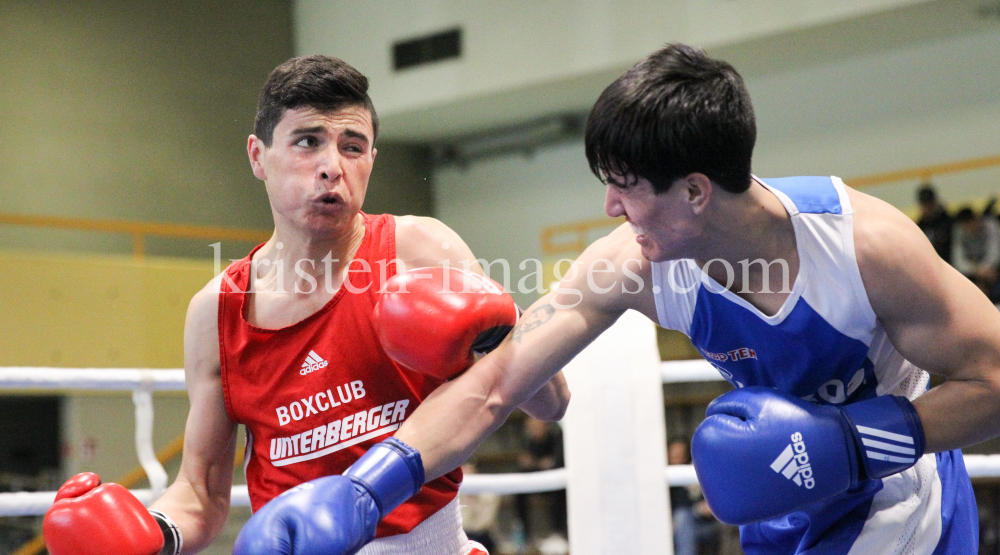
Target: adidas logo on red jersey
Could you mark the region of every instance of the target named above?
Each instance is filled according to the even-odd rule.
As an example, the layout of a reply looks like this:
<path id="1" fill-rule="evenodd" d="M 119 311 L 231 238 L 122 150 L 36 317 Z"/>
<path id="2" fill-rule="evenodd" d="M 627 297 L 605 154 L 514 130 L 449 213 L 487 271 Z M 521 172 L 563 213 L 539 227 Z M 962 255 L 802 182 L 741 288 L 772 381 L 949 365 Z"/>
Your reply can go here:
<path id="1" fill-rule="evenodd" d="M 324 368 L 328 366 L 328 361 L 325 360 L 312 350 L 311 349 L 302 365 L 300 372 L 301 375 L 306 375 L 310 373 Z"/>

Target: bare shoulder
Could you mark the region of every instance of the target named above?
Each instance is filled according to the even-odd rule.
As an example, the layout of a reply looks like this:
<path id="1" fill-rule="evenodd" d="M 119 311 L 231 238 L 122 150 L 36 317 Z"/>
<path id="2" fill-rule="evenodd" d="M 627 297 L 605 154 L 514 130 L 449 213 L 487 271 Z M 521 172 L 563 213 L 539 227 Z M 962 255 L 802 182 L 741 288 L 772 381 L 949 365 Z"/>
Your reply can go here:
<path id="1" fill-rule="evenodd" d="M 463 262 L 475 268 L 479 268 L 471 251 L 459 235 L 445 224 L 434 218 L 408 215 L 406 216 L 395 216 L 396 225 L 395 229 L 396 257 L 408 268 L 414 268 L 448 264 L 458 267 L 464 267 Z"/>
<path id="2" fill-rule="evenodd" d="M 640 246 L 635 239 L 635 233 L 628 224 L 622 224 L 607 235 L 599 239 L 590 245 L 578 259 L 587 264 L 588 269 L 610 262 L 618 278 L 622 277 L 627 273 L 635 273 L 646 278 L 647 283 L 651 274 L 651 263 L 643 257 Z"/>
<path id="3" fill-rule="evenodd" d="M 627 223 L 619 226 L 610 233 L 593 244 L 595 255 L 616 259 L 623 262 L 629 260 L 642 260 L 647 267 L 650 263 L 642 257 L 640 245 L 635 241 L 636 237 L 634 232 Z"/>
<path id="4" fill-rule="evenodd" d="M 870 265 L 884 269 L 895 268 L 899 269 L 911 266 L 910 260 L 915 256 L 922 258 L 932 253 L 933 249 L 923 233 L 910 218 L 891 205 L 879 199 L 848 187 L 848 193 L 854 212 L 854 224 L 855 252 L 864 273 L 864 266 Z"/>
<path id="5" fill-rule="evenodd" d="M 184 341 L 184 350 L 185 368 L 190 387 L 192 378 L 206 375 L 218 375 L 220 366 L 218 327 L 218 317 L 220 285 L 225 273 L 214 278 L 191 298 L 185 322 Z"/>
<path id="6" fill-rule="evenodd" d="M 882 316 L 890 300 L 898 298 L 900 292 L 917 289 L 926 290 L 933 289 L 935 284 L 947 278 L 949 273 L 947 265 L 936 253 L 926 237 L 911 219 L 894 207 L 879 199 L 849 188 L 848 193 L 854 212 L 854 238 L 857 263 L 871 302 L 877 314 Z"/>
<path id="7" fill-rule="evenodd" d="M 442 222 L 432 217 L 417 216 L 411 215 L 406 215 L 402 216 L 394 216 L 396 225 L 396 232 L 397 240 L 401 239 L 415 241 L 422 241 L 430 239 L 442 237 L 449 232 L 453 232 Z"/>
<path id="8" fill-rule="evenodd" d="M 591 244 L 565 274 L 559 288 L 572 292 L 579 292 L 581 302 L 601 311 L 620 313 L 628 309 L 638 310 L 649 317 L 655 318 L 655 301 L 653 297 L 651 263 L 642 256 L 641 249 L 630 226 L 623 224 L 604 237 Z"/>
<path id="9" fill-rule="evenodd" d="M 881 238 L 884 234 L 888 234 L 895 238 L 921 244 L 912 246 L 923 246 L 925 236 L 911 219 L 896 208 L 882 200 L 848 187 L 847 191 L 855 214 L 854 219 L 854 230 L 856 239 L 868 241 Z"/>
<path id="10" fill-rule="evenodd" d="M 194 295 L 189 303 L 186 321 L 186 327 L 193 325 L 202 327 L 210 321 L 213 326 L 217 327 L 218 309 L 219 301 L 220 287 L 224 274 L 220 274 L 211 280 L 200 290 Z"/>

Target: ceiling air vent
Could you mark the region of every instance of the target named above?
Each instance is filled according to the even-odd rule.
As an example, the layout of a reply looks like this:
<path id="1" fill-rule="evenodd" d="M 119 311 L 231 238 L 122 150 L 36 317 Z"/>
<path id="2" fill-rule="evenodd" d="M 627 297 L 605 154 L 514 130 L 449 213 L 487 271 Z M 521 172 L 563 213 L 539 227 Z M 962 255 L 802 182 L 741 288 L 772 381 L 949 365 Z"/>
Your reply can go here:
<path id="1" fill-rule="evenodd" d="M 461 28 L 456 28 L 430 35 L 396 42 L 393 46 L 393 59 L 394 69 L 398 71 L 448 59 L 461 57 Z"/>

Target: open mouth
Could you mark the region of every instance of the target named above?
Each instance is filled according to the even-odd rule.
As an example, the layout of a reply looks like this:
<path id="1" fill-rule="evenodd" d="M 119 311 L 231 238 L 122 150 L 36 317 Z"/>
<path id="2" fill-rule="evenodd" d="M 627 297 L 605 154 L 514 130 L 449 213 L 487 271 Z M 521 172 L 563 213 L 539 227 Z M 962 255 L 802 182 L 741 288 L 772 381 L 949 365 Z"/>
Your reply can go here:
<path id="1" fill-rule="evenodd" d="M 332 193 L 328 193 L 323 195 L 318 198 L 318 202 L 325 205 L 333 205 L 338 204 L 341 202 L 338 196 Z"/>

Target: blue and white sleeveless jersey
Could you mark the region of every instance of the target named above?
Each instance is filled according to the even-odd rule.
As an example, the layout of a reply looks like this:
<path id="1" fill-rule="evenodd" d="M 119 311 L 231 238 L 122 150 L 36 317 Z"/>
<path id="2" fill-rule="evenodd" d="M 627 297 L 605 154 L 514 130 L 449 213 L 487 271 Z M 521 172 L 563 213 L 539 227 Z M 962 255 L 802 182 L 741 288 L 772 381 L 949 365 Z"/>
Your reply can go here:
<path id="1" fill-rule="evenodd" d="M 895 349 L 871 307 L 855 258 L 852 208 L 842 180 L 829 177 L 794 177 L 759 181 L 779 198 L 792 220 L 800 263 L 788 298 L 777 313 L 768 316 L 703 272 L 692 259 L 652 263 L 655 300 L 660 325 L 688 334 L 697 349 L 733 386 L 769 386 L 820 404 L 842 405 L 891 393 L 914 399 L 927 390 L 929 375 L 902 357 Z M 741 542 L 748 555 L 785 553 L 934 555 L 943 554 L 975 554 L 978 537 L 978 517 L 971 485 L 959 450 L 925 455 L 914 467 L 893 476 L 868 482 L 858 488 L 777 519 L 741 527 Z M 768 472 L 773 461 L 769 458 L 760 462 Z M 772 291 L 782 290 L 783 284 L 768 284 Z M 732 269 L 743 273 L 746 263 Z"/>

